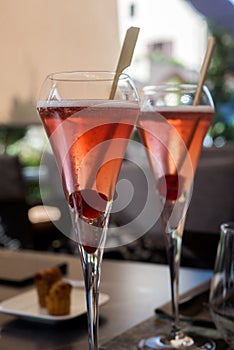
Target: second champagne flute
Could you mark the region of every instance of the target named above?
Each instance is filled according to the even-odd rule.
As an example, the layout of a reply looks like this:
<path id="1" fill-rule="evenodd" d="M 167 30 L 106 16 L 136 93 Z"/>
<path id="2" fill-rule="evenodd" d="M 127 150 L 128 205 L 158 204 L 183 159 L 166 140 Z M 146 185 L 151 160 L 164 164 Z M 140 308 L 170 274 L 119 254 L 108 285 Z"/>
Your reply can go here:
<path id="1" fill-rule="evenodd" d="M 140 348 L 165 349 L 196 349 L 200 348 L 210 350 L 214 349 L 213 342 L 205 341 L 185 335 L 180 327 L 178 303 L 179 299 L 179 272 L 182 238 L 186 213 L 191 197 L 193 180 L 204 138 L 210 125 L 214 110 L 212 99 L 207 88 L 203 87 L 199 105 L 193 105 L 197 89 L 197 85 L 172 83 L 163 85 L 144 87 L 144 101 L 138 125 L 138 129 L 143 143 L 146 147 L 149 160 L 156 184 L 156 190 L 160 198 L 162 205 L 161 218 L 168 256 L 171 290 L 173 322 L 169 334 L 160 334 L 152 338 L 141 341 Z"/>
<path id="2" fill-rule="evenodd" d="M 117 179 L 128 142 L 139 114 L 138 94 L 131 79 L 127 74 L 119 74 L 115 95 L 112 99 L 109 98 L 111 89 L 115 76 L 115 72 L 62 72 L 49 75 L 43 85 L 37 107 L 41 119 L 48 136 L 61 176 L 65 195 L 69 206 L 83 270 L 86 292 L 89 339 L 89 350 L 98 350 L 98 322 L 99 318 L 98 303 L 101 264 L 108 226 L 108 222 Z"/>

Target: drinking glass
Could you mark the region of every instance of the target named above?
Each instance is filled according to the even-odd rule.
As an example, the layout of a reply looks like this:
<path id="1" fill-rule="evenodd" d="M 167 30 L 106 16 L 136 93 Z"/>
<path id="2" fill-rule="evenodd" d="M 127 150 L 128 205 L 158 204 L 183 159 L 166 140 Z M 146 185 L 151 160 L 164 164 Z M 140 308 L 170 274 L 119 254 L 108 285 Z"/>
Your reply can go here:
<path id="1" fill-rule="evenodd" d="M 190 201 L 194 176 L 205 136 L 210 125 L 214 110 L 212 98 L 207 87 L 203 86 L 199 104 L 193 105 L 194 98 L 198 87 L 192 84 L 181 84 L 171 83 L 155 86 L 148 86 L 143 89 L 144 98 L 138 123 L 138 129 L 142 142 L 146 148 L 149 161 L 155 180 L 156 190 L 161 202 L 161 219 L 167 252 L 169 266 L 173 320 L 170 334 L 162 335 L 161 334 L 149 339 L 144 339 L 139 343 L 139 348 L 168 349 L 183 348 L 197 346 L 195 339 L 185 335 L 180 327 L 178 303 L 179 297 L 179 272 L 182 238 L 187 209 Z M 208 342 L 202 349 L 214 349 Z"/>
<path id="2" fill-rule="evenodd" d="M 99 318 L 98 305 L 98 300 L 101 268 L 101 264 L 108 226 L 108 222 L 117 179 L 128 142 L 140 111 L 137 91 L 131 78 L 125 74 L 117 75 L 113 72 L 61 72 L 48 75 L 42 87 L 39 100 L 37 104 L 37 109 L 49 139 L 61 176 L 63 187 L 71 215 L 74 230 L 82 265 L 86 291 L 89 340 L 89 350 L 98 350 L 98 322 Z M 114 97 L 109 97 L 114 82 L 115 91 Z"/>
<path id="3" fill-rule="evenodd" d="M 226 342 L 229 344 L 232 350 L 234 347 L 234 222 L 221 224 L 221 231 L 219 244 L 218 246 L 214 272 L 211 283 L 210 294 L 210 310 L 212 318 L 217 328 Z"/>

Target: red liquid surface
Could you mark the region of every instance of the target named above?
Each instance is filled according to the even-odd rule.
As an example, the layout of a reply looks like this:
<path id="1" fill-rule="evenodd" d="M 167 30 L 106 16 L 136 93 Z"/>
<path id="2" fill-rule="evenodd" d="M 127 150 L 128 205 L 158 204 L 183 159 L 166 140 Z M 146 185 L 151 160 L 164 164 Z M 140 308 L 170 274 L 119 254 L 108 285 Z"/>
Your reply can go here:
<path id="1" fill-rule="evenodd" d="M 184 183 L 184 174 L 186 177 L 186 159 L 190 156 L 193 172 L 195 172 L 199 158 L 204 138 L 210 125 L 213 114 L 213 110 L 209 107 L 195 107 L 181 108 L 176 111 L 168 108 L 161 107 L 158 112 L 160 115 L 155 112 L 145 112 L 141 113 L 138 129 L 142 140 L 148 150 L 148 154 L 151 165 L 157 179 L 159 192 L 164 193 L 167 200 L 176 200 L 181 193 L 178 186 L 183 187 Z M 190 186 L 192 181 L 194 179 L 190 179 Z"/>

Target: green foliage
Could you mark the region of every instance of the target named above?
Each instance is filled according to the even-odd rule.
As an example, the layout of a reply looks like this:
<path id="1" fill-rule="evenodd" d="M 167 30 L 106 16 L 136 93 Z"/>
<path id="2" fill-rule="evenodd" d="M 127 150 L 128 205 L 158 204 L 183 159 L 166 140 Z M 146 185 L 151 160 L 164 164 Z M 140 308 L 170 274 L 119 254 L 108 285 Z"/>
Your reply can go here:
<path id="1" fill-rule="evenodd" d="M 13 144 L 24 137 L 26 133 L 26 128 L 22 126 L 23 127 L 15 127 L 8 125 L 0 125 L 0 153 L 2 153 L 6 152 L 9 145 Z"/>
<path id="2" fill-rule="evenodd" d="M 162 63 L 162 61 L 165 65 L 166 63 L 180 67 L 184 67 L 183 66 L 179 61 L 174 58 L 170 56 L 165 54 L 164 52 L 158 50 L 154 50 L 149 56 L 150 60 L 154 63 Z"/>
<path id="3" fill-rule="evenodd" d="M 216 47 L 208 74 L 208 79 L 209 85 L 215 104 L 216 110 L 212 125 L 209 132 L 214 140 L 221 137 L 225 141 L 234 140 L 234 58 L 234 37 L 231 33 L 227 33 L 224 29 L 218 29 L 212 24 L 210 24 L 210 30 L 216 38 Z"/>

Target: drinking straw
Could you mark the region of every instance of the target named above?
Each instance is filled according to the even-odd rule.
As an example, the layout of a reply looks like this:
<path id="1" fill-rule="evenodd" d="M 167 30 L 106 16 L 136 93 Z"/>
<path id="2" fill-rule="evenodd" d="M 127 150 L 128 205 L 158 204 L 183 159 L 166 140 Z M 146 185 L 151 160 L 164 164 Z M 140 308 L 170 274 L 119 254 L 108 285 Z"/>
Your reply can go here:
<path id="1" fill-rule="evenodd" d="M 139 32 L 140 28 L 136 27 L 131 27 L 127 30 L 124 41 L 116 69 L 116 73 L 114 79 L 109 97 L 109 99 L 113 99 L 115 95 L 116 90 L 119 77 L 123 70 L 129 66 L 130 66 L 132 59 Z"/>
<path id="2" fill-rule="evenodd" d="M 202 65 L 200 73 L 200 78 L 194 100 L 193 105 L 196 106 L 199 102 L 202 90 L 202 89 L 206 76 L 211 60 L 215 45 L 215 39 L 212 35 L 208 40 L 208 44 L 205 56 Z M 189 150 L 191 146 L 197 127 L 199 123 L 199 118 L 198 118 L 191 132 L 190 137 L 187 142 L 187 149 Z M 186 157 L 186 152 L 185 152 L 179 163 L 177 167 L 177 172 L 179 173 Z"/>
<path id="3" fill-rule="evenodd" d="M 212 35 L 209 39 L 207 48 L 206 52 L 201 69 L 200 74 L 200 78 L 198 86 L 194 100 L 193 105 L 196 106 L 199 102 L 202 90 L 202 87 L 204 83 L 207 73 L 211 60 L 212 56 L 215 46 L 215 39 Z"/>

